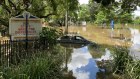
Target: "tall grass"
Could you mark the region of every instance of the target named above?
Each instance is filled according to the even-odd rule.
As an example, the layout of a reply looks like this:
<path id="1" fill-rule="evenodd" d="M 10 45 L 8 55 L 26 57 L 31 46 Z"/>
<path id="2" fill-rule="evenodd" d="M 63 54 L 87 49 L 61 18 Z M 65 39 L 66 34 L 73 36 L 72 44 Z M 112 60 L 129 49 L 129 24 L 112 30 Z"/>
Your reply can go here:
<path id="1" fill-rule="evenodd" d="M 139 76 L 140 70 L 140 60 L 134 60 L 129 54 L 129 50 L 126 48 L 122 47 L 118 47 L 114 49 L 114 54 L 113 67 L 113 71 L 117 74 L 122 75 L 122 78 L 127 79 L 140 79 L 140 74 Z"/>
<path id="2" fill-rule="evenodd" d="M 126 68 L 127 63 L 132 61 L 132 57 L 130 56 L 129 55 L 129 50 L 126 48 L 120 47 L 116 47 L 114 50 L 114 56 L 113 65 L 114 63 L 113 69 L 115 72 L 116 73 L 123 74 Z"/>
<path id="3" fill-rule="evenodd" d="M 63 60 L 63 48 L 59 47 L 61 46 L 57 46 L 55 47 L 54 47 L 52 51 L 46 51 L 38 52 L 37 54 L 33 55 L 33 57 L 29 59 L 25 59 L 17 65 L 13 65 L 9 67 L 7 67 L 1 66 L 0 69 L 0 77 L 1 77 L 0 79 L 61 79 L 62 77 L 61 64 L 62 66 Z"/>
<path id="4" fill-rule="evenodd" d="M 128 79 L 140 79 L 140 60 L 134 60 L 136 61 L 129 62 L 127 63 L 125 71 L 125 76 L 124 77 Z"/>

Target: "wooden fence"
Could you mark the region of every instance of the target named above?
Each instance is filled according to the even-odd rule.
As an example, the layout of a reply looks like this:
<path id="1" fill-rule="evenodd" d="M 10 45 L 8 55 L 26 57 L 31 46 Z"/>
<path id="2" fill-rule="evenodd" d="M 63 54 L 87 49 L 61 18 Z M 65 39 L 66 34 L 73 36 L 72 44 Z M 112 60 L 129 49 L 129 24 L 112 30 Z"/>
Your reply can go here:
<path id="1" fill-rule="evenodd" d="M 28 48 L 26 48 L 26 42 L 22 40 L 17 40 L 13 41 L 7 40 L 3 40 L 5 41 L 0 41 L 0 65 L 6 65 L 6 66 L 10 64 L 19 64 L 17 63 L 21 61 L 20 60 L 27 58 L 28 58 L 34 54 L 35 53 L 39 52 L 41 50 L 47 49 L 48 47 L 48 42 L 46 41 L 42 41 L 36 40 L 28 41 Z"/>

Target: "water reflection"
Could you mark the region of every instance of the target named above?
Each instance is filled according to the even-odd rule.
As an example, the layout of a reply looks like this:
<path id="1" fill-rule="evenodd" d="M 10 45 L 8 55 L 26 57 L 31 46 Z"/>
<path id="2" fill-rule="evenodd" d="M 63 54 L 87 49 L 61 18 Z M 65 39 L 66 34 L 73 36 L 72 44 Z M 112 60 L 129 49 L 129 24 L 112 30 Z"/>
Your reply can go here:
<path id="1" fill-rule="evenodd" d="M 73 49 L 72 58 L 71 56 L 71 61 L 72 62 L 68 63 L 68 70 L 72 70 L 73 72 L 73 76 L 77 77 L 75 78 L 78 79 L 96 79 L 96 74 L 98 71 L 99 70 L 95 61 L 90 54 L 88 50 L 88 47 L 86 46 L 81 48 L 75 49 Z"/>
<path id="2" fill-rule="evenodd" d="M 71 48 L 81 48 L 88 45 L 89 44 L 71 44 L 61 43 L 60 45 L 68 49 Z"/>
<path id="3" fill-rule="evenodd" d="M 105 54 L 100 57 L 102 58 L 98 58 L 95 60 L 99 61 L 106 60 L 112 60 L 114 58 L 111 56 L 110 49 L 109 51 L 106 47 L 105 49 Z"/>
<path id="4" fill-rule="evenodd" d="M 131 31 L 132 39 L 131 40 L 133 44 L 132 45 L 130 48 L 130 55 L 133 55 L 131 56 L 138 58 L 136 59 L 140 59 L 140 33 L 138 29 L 130 29 Z"/>
<path id="5" fill-rule="evenodd" d="M 98 68 L 98 62 L 103 62 L 100 60 L 106 60 L 110 59 L 110 55 L 111 55 L 109 50 L 106 48 L 104 52 L 103 50 L 103 53 L 100 51 L 99 50 L 96 46 L 92 45 L 82 45 L 78 44 L 80 45 L 75 44 L 71 45 L 73 44 L 60 44 L 66 49 L 65 54 L 64 66 L 65 70 L 63 71 L 65 71 L 71 76 L 67 76 L 67 78 L 65 79 L 96 79 L 96 75 L 97 77 L 100 76 L 96 74 L 98 74 L 102 71 L 99 71 L 102 69 Z M 103 74 L 104 76 L 104 73 L 100 73 Z M 73 78 L 70 78 L 71 77 Z"/>

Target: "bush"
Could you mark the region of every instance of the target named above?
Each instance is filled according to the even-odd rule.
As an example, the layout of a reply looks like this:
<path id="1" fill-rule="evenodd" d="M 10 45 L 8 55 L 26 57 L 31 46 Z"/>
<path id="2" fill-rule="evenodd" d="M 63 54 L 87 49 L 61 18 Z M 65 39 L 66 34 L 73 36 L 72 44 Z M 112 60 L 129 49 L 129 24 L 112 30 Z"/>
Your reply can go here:
<path id="1" fill-rule="evenodd" d="M 42 32 L 40 34 L 40 39 L 43 43 L 43 41 L 47 41 L 48 43 L 52 44 L 56 43 L 56 39 L 63 34 L 62 33 L 62 32 L 57 30 L 53 28 L 44 27 L 42 30 Z"/>
<path id="2" fill-rule="evenodd" d="M 126 67 L 128 62 L 132 62 L 133 61 L 131 56 L 129 54 L 129 50 L 126 48 L 121 47 L 117 47 L 113 50 L 115 55 L 114 56 L 113 65 L 114 63 L 113 70 L 116 72 L 114 73 L 120 74 L 124 74 Z"/>

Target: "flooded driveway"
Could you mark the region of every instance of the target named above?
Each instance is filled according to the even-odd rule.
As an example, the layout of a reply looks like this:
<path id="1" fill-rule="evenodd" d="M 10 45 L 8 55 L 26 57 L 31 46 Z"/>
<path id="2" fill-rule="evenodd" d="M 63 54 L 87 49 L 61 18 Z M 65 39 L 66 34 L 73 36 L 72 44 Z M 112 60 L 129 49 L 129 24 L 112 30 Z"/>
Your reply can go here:
<path id="1" fill-rule="evenodd" d="M 138 59 L 140 59 L 140 33 L 138 29 L 129 29 L 131 30 L 132 40 L 131 38 L 132 44 L 132 46 L 130 48 L 130 54 L 134 57 Z"/>
<path id="2" fill-rule="evenodd" d="M 99 72 L 100 68 L 98 68 L 97 61 L 102 61 L 104 58 L 104 60 L 108 60 L 110 56 L 110 52 L 107 48 L 106 51 L 103 52 L 105 53 L 95 52 L 96 53 L 102 54 L 98 57 L 94 58 L 93 59 L 94 55 L 93 57 L 90 52 L 89 45 L 83 46 L 82 44 L 82 46 L 78 48 L 79 47 L 74 48 L 76 47 L 67 47 L 65 46 L 67 50 L 65 51 L 68 51 L 68 49 L 72 48 L 72 51 L 70 57 L 66 57 L 70 59 L 66 59 L 67 61 L 66 65 L 64 66 L 67 66 L 67 72 L 71 72 L 73 77 L 75 78 L 68 78 L 71 79 L 96 79 L 97 77 L 97 73 Z M 72 46 L 74 45 L 70 45 L 68 46 Z"/>

